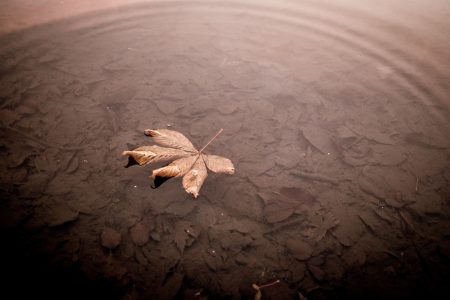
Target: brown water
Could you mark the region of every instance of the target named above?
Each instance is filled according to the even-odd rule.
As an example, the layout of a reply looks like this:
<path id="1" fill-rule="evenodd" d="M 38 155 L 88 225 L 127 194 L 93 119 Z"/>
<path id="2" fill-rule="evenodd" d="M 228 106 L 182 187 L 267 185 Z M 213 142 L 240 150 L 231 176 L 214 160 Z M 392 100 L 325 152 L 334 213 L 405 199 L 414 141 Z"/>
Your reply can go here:
<path id="1" fill-rule="evenodd" d="M 450 272 L 450 165 L 450 96 L 450 5 L 444 1 L 339 1 L 220 1 L 152 2 L 108 9 L 23 29 L 0 36 L 1 216 L 2 247 L 1 258 L 6 290 L 20 297 L 27 295 L 79 299 L 86 296 L 113 299 L 252 299 L 257 292 L 251 287 L 281 280 L 277 284 L 262 288 L 262 299 L 299 299 L 299 292 L 309 299 L 367 299 L 448 296 Z M 236 166 L 236 175 L 209 175 L 196 201 L 183 191 L 180 180 L 170 180 L 158 189 L 151 189 L 148 177 L 153 166 L 122 168 L 126 163 L 120 152 L 152 141 L 142 133 L 147 128 L 167 128 L 183 132 L 198 148 L 221 127 L 225 130 L 207 151 L 230 158 Z M 120 233 L 120 244 L 112 250 L 102 247 L 102 233 Z"/>

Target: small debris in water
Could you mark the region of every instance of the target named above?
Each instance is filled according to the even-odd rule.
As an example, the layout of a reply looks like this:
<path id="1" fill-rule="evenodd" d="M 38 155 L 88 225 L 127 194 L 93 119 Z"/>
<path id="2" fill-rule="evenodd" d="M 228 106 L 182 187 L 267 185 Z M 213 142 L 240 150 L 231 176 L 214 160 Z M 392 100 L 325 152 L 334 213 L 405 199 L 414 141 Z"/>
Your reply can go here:
<path id="1" fill-rule="evenodd" d="M 257 290 L 255 295 L 254 300 L 260 300 L 262 296 L 261 289 L 267 287 L 274 285 L 280 282 L 280 280 L 276 280 L 276 281 L 263 285 L 259 286 L 257 284 L 253 283 L 252 285 L 253 289 Z"/>
<path id="2" fill-rule="evenodd" d="M 207 249 L 207 251 L 206 251 L 209 255 L 214 256 L 215 256 L 216 252 L 214 249 Z"/>

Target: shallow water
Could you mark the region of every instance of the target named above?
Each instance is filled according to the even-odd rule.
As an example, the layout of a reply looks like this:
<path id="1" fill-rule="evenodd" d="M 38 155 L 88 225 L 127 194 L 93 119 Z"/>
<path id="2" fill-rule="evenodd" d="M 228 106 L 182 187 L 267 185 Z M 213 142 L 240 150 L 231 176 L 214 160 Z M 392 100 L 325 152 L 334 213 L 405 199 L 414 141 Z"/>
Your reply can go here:
<path id="1" fill-rule="evenodd" d="M 413 296 L 429 297 L 448 292 L 450 245 L 450 163 L 449 81 L 450 41 L 447 33 L 450 8 L 444 1 L 400 1 L 396 3 L 344 1 L 202 1 L 170 2 L 136 4 L 82 15 L 13 32 L 0 37 L 1 161 L 1 230 L 4 237 L 2 259 L 10 286 L 31 287 L 36 294 L 55 295 L 65 289 L 65 298 L 97 295 L 114 299 L 190 299 L 198 292 L 210 299 L 254 299 L 252 284 L 280 283 L 262 289 L 263 299 L 298 299 L 298 292 L 310 299 L 387 298 Z M 183 132 L 198 148 L 221 127 L 225 130 L 209 147 L 207 152 L 231 158 L 237 170 L 234 176 L 209 174 L 196 200 L 184 192 L 180 180 L 173 179 L 153 190 L 147 177 L 155 166 L 123 168 L 126 163 L 121 151 L 152 143 L 143 133 L 145 128 L 167 128 Z M 118 247 L 110 250 L 102 246 L 102 233 L 112 230 L 122 236 Z M 15 294 L 26 294 L 28 290 L 18 289 Z"/>

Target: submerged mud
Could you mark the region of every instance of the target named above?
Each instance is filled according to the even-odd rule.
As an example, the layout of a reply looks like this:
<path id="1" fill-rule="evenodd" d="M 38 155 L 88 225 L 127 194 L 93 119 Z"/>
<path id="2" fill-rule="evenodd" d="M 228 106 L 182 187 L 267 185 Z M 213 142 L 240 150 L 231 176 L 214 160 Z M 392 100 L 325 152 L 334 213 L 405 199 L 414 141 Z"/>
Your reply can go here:
<path id="1" fill-rule="evenodd" d="M 436 0 L 434 5 L 380 2 L 378 9 L 351 1 L 328 2 L 212 1 L 168 2 L 136 4 L 87 14 L 10 33 L 0 37 L 0 101 L 1 169 L 0 178 L 2 250 L 1 254 L 6 290 L 18 296 L 35 295 L 64 298 L 97 297 L 116 299 L 253 299 L 259 285 L 263 299 L 329 299 L 428 298 L 448 294 L 450 273 L 450 171 L 449 167 L 450 139 L 448 65 L 450 43 L 446 37 L 448 5 Z M 120 152 L 152 142 L 144 133 L 145 128 L 168 128 L 184 133 L 198 148 L 221 127 L 224 131 L 207 150 L 232 159 L 237 171 L 233 176 L 210 175 L 195 200 L 184 192 L 179 181 L 173 178 L 154 190 L 148 177 L 153 166 L 124 168 L 128 161 Z"/>

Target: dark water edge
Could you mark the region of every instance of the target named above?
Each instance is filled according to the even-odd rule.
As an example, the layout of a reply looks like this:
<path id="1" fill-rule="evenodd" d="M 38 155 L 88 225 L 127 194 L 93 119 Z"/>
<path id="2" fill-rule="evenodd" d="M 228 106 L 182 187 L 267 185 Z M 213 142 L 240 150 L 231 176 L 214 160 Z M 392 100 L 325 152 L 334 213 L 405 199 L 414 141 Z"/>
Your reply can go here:
<path id="1" fill-rule="evenodd" d="M 4 290 L 19 298 L 32 297 L 79 299 L 86 296 L 110 299 L 202 299 L 194 296 L 198 292 L 210 299 L 254 299 L 253 282 L 261 285 L 279 279 L 280 283 L 264 289 L 262 299 L 298 299 L 298 291 L 310 299 L 359 299 L 448 298 L 450 282 L 449 162 L 450 141 L 448 68 L 438 64 L 440 49 L 425 57 L 408 43 L 416 37 L 393 20 L 377 20 L 368 16 L 364 27 L 350 26 L 348 12 L 306 2 L 291 11 L 289 7 L 229 4 L 206 4 L 202 1 L 189 4 L 166 4 L 135 6 L 46 25 L 0 37 L 1 129 L 1 253 Z M 143 133 L 144 128 L 168 128 L 180 131 L 199 147 L 220 127 L 226 129 L 208 151 L 231 158 L 238 170 L 234 176 L 209 175 L 196 201 L 184 193 L 180 181 L 172 180 L 153 191 L 147 178 L 152 167 L 125 168 L 121 151 L 151 142 Z M 108 228 L 121 234 L 120 245 L 112 251 L 102 246 L 101 235 Z M 398 30 L 374 31 L 384 21 Z M 146 237 L 143 244 L 131 233 Z M 332 17 L 314 13 L 322 10 Z"/>
<path id="2" fill-rule="evenodd" d="M 146 299 L 150 298 L 164 299 L 154 294 L 159 291 L 145 292 L 145 288 L 137 292 L 133 282 L 118 282 L 114 279 L 104 277 L 103 273 L 92 270 L 86 271 L 79 263 L 69 262 L 65 259 L 58 259 L 58 251 L 51 253 L 47 250 L 27 249 L 23 242 L 25 238 L 16 232 L 9 232 L 15 236 L 3 236 L 7 251 L 1 250 L 3 281 L 3 293 L 17 299 L 36 297 L 48 299 L 78 299 L 83 298 L 120 299 Z M 349 270 L 343 280 L 331 289 L 323 289 L 302 294 L 310 299 L 396 299 L 400 298 L 417 299 L 429 298 L 438 299 L 446 299 L 449 292 L 448 277 L 448 268 L 444 267 L 449 262 L 440 260 L 435 264 L 427 263 L 413 273 L 396 275 L 391 274 L 387 276 L 385 271 L 380 269 L 378 263 L 353 270 Z M 285 288 L 299 289 L 294 286 L 285 287 L 273 290 L 263 296 L 267 299 L 298 299 L 293 291 L 287 293 Z M 186 281 L 181 286 L 179 291 L 174 295 L 173 299 L 195 299 L 199 297 L 191 297 L 199 289 L 189 290 L 197 284 Z M 214 299 L 230 299 L 230 297 L 217 294 L 213 291 L 207 291 L 202 294 Z M 240 299 L 253 299 L 251 291 L 241 291 Z"/>

